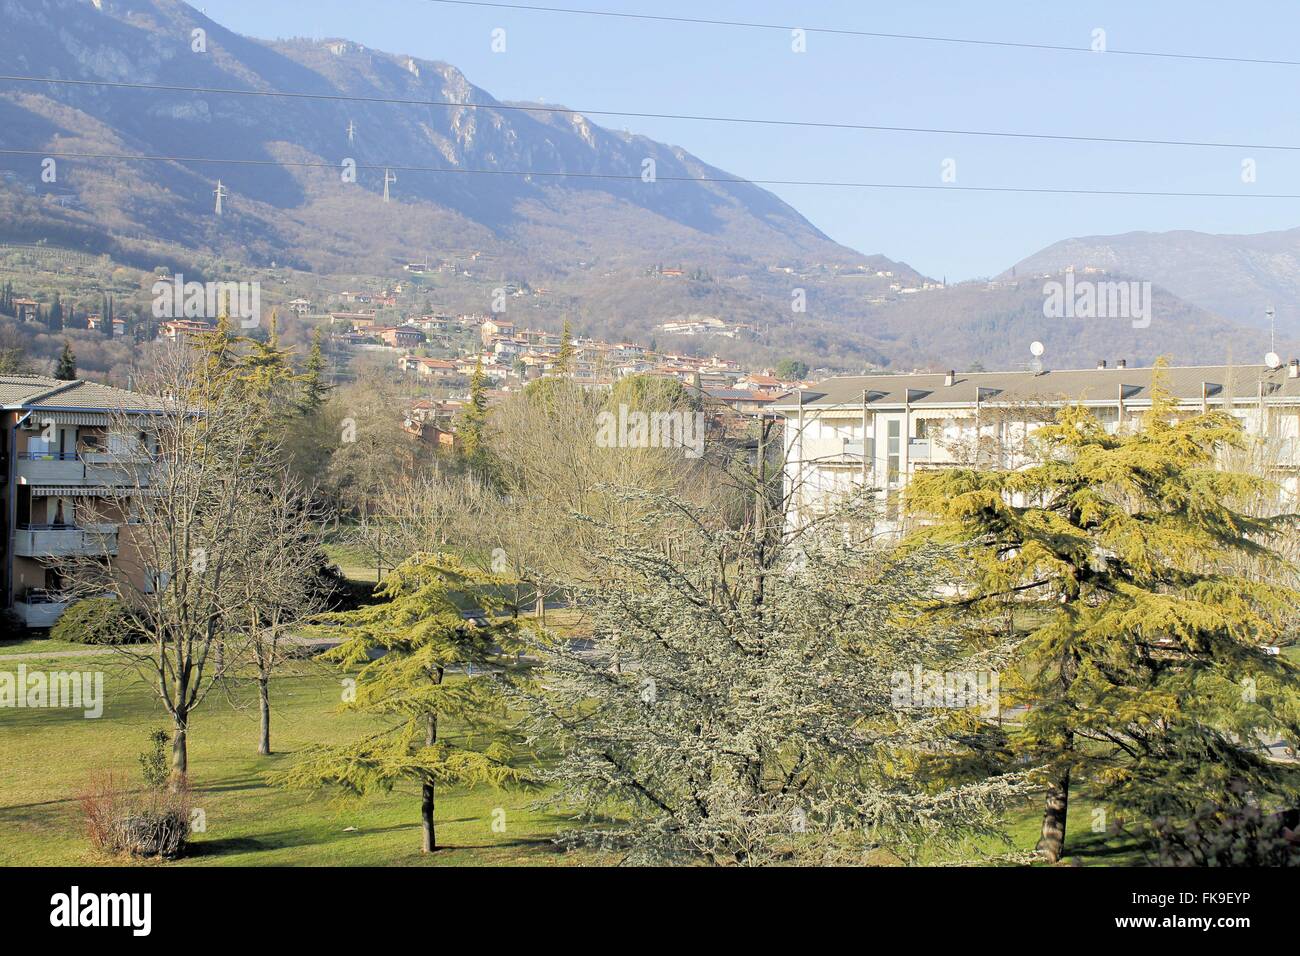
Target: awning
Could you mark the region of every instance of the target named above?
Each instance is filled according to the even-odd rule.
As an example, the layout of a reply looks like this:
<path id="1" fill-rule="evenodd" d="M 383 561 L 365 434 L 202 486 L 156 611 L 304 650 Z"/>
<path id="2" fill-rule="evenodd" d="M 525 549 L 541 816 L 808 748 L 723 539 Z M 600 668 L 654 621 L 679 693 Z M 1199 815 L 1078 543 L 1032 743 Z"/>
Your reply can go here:
<path id="1" fill-rule="evenodd" d="M 31 410 L 30 421 L 41 423 L 48 422 L 60 425 L 98 426 L 108 426 L 110 422 L 110 416 L 104 413 L 51 411 L 45 411 L 38 406 Z"/>
<path id="2" fill-rule="evenodd" d="M 112 487 L 101 485 L 97 486 L 31 486 L 30 492 L 33 497 L 102 497 L 106 498 L 127 496 L 135 493 L 137 489 L 130 487 Z"/>

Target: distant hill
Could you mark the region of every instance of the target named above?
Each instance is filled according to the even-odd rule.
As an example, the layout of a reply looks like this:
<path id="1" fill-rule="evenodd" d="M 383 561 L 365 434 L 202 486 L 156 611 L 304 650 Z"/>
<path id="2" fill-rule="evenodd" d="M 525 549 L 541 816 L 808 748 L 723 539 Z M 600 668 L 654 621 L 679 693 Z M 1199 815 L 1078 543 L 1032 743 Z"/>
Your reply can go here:
<path id="1" fill-rule="evenodd" d="M 1249 235 L 1216 235 L 1192 231 L 1146 232 L 1064 239 L 1016 263 L 1014 273 L 1022 278 L 1043 272 L 1057 273 L 1072 265 L 1078 270 L 1090 265 L 1152 281 L 1184 299 L 1239 325 L 1267 328 L 1266 307 L 1275 306 L 1278 331 L 1300 336 L 1300 229 Z"/>
<path id="2" fill-rule="evenodd" d="M 1210 364 L 1220 362 L 1260 362 L 1268 348 L 1267 332 L 1243 328 L 1188 302 L 1156 284 L 1152 286 L 1150 325 L 1136 329 L 1131 320 L 1114 318 L 1048 318 L 1044 313 L 1044 277 L 1022 279 L 969 282 L 903 297 L 880 308 L 869 321 L 876 347 L 891 357 L 891 367 L 952 367 L 965 370 L 976 364 L 990 370 L 1016 368 L 1030 363 L 1029 344 L 1037 339 L 1046 345 L 1045 362 L 1054 368 L 1087 368 L 1102 360 L 1126 359 L 1131 364 L 1147 365 L 1163 355 L 1176 364 Z M 1278 340 L 1278 349 L 1288 355 L 1300 354 L 1295 335 Z M 1122 277 L 1112 274 L 1087 278 L 1118 281 Z M 1052 278 L 1064 282 L 1063 273 Z"/>

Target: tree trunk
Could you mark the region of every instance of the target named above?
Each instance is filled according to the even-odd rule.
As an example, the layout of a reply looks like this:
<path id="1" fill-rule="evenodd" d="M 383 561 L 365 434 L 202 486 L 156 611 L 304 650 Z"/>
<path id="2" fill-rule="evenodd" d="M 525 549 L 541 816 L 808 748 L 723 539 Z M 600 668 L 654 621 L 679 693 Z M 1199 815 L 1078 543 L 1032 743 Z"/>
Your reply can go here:
<path id="1" fill-rule="evenodd" d="M 535 610 L 535 614 L 538 619 L 539 623 L 545 624 L 545 597 L 544 592 L 540 584 L 536 585 Z"/>
<path id="2" fill-rule="evenodd" d="M 1040 838 L 1036 848 L 1043 853 L 1048 862 L 1054 864 L 1060 861 L 1065 851 L 1072 755 L 1074 740 L 1073 732 L 1067 723 L 1061 750 L 1062 768 L 1048 786 L 1045 809 Z M 1078 672 L 1078 657 L 1070 652 L 1062 659 L 1060 679 L 1063 693 L 1067 695 Z"/>
<path id="3" fill-rule="evenodd" d="M 1069 800 L 1070 775 L 1070 766 L 1067 764 L 1057 777 L 1048 786 L 1045 809 L 1040 838 L 1036 847 L 1050 863 L 1058 863 L 1064 854 Z M 1068 734 L 1064 749 L 1067 754 L 1073 749 L 1073 734 Z"/>
<path id="4" fill-rule="evenodd" d="M 187 729 L 188 719 L 188 712 L 178 712 L 174 718 L 174 727 L 172 743 L 171 788 L 174 792 L 178 790 L 186 777 L 188 769 Z"/>
<path id="5" fill-rule="evenodd" d="M 422 852 L 428 853 L 437 850 L 434 819 L 435 797 L 434 783 L 426 782 L 422 788 L 422 811 L 421 809 L 423 835 Z"/>
<path id="6" fill-rule="evenodd" d="M 427 780 L 422 787 L 422 802 L 421 813 L 423 837 L 422 852 L 432 852 L 437 849 L 434 819 L 435 805 L 435 783 L 431 780 Z M 437 720 L 436 715 L 430 714 L 428 718 L 428 724 L 426 736 L 426 745 L 431 746 L 436 743 L 437 733 Z"/>
<path id="7" fill-rule="evenodd" d="M 269 679 L 264 675 L 259 678 L 260 732 L 258 750 L 258 755 L 270 755 L 270 718 Z"/>

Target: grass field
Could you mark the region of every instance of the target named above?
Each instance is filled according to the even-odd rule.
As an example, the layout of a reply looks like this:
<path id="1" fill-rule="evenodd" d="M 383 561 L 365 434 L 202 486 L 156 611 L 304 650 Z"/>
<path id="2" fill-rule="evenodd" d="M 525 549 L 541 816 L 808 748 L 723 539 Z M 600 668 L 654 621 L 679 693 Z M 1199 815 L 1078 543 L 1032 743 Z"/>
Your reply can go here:
<path id="1" fill-rule="evenodd" d="M 581 862 L 582 857 L 558 852 L 550 839 L 565 821 L 532 808 L 538 794 L 448 788 L 440 794 L 437 815 L 438 841 L 447 848 L 433 854 L 420 854 L 419 797 L 413 788 L 358 805 L 341 806 L 329 795 L 268 788 L 262 775 L 293 757 L 291 752 L 311 743 L 342 742 L 364 731 L 369 717 L 339 713 L 339 675 L 310 662 L 275 682 L 273 692 L 272 757 L 256 755 L 257 720 L 250 688 L 209 698 L 194 716 L 189 750 L 195 807 L 204 810 L 207 832 L 195 834 L 192 856 L 174 865 L 549 865 Z M 149 731 L 166 725 L 161 708 L 146 687 L 110 652 L 105 655 L 48 661 L 24 659 L 27 669 L 105 670 L 105 708 L 101 719 L 85 719 L 79 711 L 12 709 L 0 710 L 0 865 L 85 865 L 121 861 L 96 859 L 83 833 L 77 796 L 95 770 L 119 772 L 134 784 L 139 780 L 138 754 L 147 747 Z M 493 832 L 493 810 L 505 810 L 505 832 Z"/>
<path id="2" fill-rule="evenodd" d="M 0 659 L 6 656 L 19 655 L 43 654 L 72 651 L 84 652 L 89 649 L 85 644 L 37 638 L 24 638 L 17 640 L 0 642 Z"/>
<path id="3" fill-rule="evenodd" d="M 450 787 L 440 792 L 437 814 L 439 853 L 420 854 L 419 799 L 413 786 L 361 804 L 340 804 L 333 794 L 281 790 L 265 785 L 264 773 L 293 759 L 293 752 L 313 743 L 343 742 L 364 733 L 371 718 L 340 711 L 340 674 L 317 662 L 299 662 L 273 684 L 272 757 L 256 755 L 257 719 L 250 686 L 212 695 L 193 717 L 190 746 L 193 805 L 205 812 L 206 832 L 195 834 L 192 855 L 172 865 L 565 865 L 606 862 L 589 855 L 560 852 L 551 840 L 567 821 L 536 806 L 540 794 Z M 90 865 L 122 861 L 96 857 L 83 833 L 78 795 L 95 771 L 110 771 L 138 784 L 138 757 L 151 730 L 168 725 L 158 701 L 117 653 L 108 650 L 94 656 L 56 659 L 22 658 L 28 670 L 103 670 L 106 703 L 101 719 L 85 719 L 79 711 L 48 709 L 2 709 L 0 718 L 0 865 Z M 1134 848 L 1091 833 L 1091 808 L 1081 799 L 1071 805 L 1069 841 L 1073 864 L 1102 865 L 1141 862 Z M 1006 822 L 1015 850 L 1034 847 L 1041 820 L 1041 804 L 1035 800 Z M 0 657 L 82 647 L 29 640 L 17 645 L 0 645 Z M 1001 842 L 986 840 L 976 844 L 983 855 L 996 856 L 1009 851 Z M 495 809 L 505 810 L 505 832 L 493 832 Z M 547 616 L 563 629 L 574 612 L 562 611 Z"/>

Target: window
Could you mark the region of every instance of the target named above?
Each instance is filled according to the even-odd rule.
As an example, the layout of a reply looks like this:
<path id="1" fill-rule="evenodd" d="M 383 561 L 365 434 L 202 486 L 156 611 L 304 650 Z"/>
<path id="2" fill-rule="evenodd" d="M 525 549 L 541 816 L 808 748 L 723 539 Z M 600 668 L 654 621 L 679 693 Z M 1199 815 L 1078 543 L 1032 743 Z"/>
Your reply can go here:
<path id="1" fill-rule="evenodd" d="M 887 427 L 887 483 L 891 486 L 897 485 L 900 467 L 901 422 L 895 419 L 888 422 Z"/>

